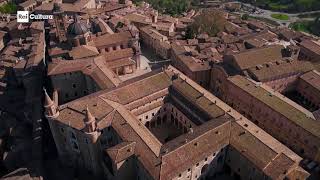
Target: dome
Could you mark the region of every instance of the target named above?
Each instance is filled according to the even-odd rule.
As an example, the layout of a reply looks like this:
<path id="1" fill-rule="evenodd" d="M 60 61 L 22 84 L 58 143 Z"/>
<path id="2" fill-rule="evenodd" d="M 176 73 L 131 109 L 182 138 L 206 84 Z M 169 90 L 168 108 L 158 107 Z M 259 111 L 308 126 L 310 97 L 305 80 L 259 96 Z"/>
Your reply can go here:
<path id="1" fill-rule="evenodd" d="M 101 28 L 100 28 L 98 20 L 94 19 L 95 20 L 91 19 L 90 18 L 91 30 L 92 33 L 102 32 Z"/>
<path id="2" fill-rule="evenodd" d="M 79 19 L 78 21 L 78 18 L 75 18 L 75 21 L 73 23 L 68 26 L 67 30 L 68 34 L 75 35 L 82 35 L 88 32 L 89 31 L 85 24 L 81 23 Z"/>

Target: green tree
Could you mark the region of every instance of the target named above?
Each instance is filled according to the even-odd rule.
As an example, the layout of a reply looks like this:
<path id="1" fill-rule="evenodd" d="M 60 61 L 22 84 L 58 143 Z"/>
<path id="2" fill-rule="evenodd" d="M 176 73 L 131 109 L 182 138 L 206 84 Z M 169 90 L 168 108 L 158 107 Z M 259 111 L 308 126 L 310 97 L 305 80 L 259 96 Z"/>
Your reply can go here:
<path id="1" fill-rule="evenodd" d="M 0 7 L 0 13 L 11 14 L 16 13 L 17 11 L 17 5 L 11 2 L 5 4 L 1 6 Z"/>
<path id="2" fill-rule="evenodd" d="M 320 16 L 316 18 L 312 24 L 310 28 L 311 32 L 316 35 L 320 36 Z"/>
<path id="3" fill-rule="evenodd" d="M 191 1 L 197 1 L 195 0 L 144 0 L 147 2 L 151 4 L 153 8 L 157 9 L 158 10 L 163 13 L 167 13 L 171 15 L 177 15 L 181 14 L 189 9 L 191 5 Z M 139 4 L 137 3 L 142 1 L 143 0 L 135 0 L 133 1 L 135 4 Z"/>
<path id="4" fill-rule="evenodd" d="M 248 20 L 249 19 L 249 15 L 247 14 L 243 14 L 241 17 L 242 20 Z"/>
<path id="5" fill-rule="evenodd" d="M 206 33 L 211 36 L 216 36 L 217 34 L 218 33 L 224 30 L 225 25 L 227 21 L 225 17 L 223 16 L 223 12 L 215 10 L 207 9 L 205 10 L 203 10 L 203 11 L 199 16 L 195 17 L 194 21 L 190 26 L 191 30 L 189 30 L 191 34 L 195 34 Z"/>
<path id="6" fill-rule="evenodd" d="M 196 34 L 196 33 L 192 27 L 190 26 L 188 26 L 186 30 L 185 38 L 187 39 L 191 39 L 195 38 Z"/>

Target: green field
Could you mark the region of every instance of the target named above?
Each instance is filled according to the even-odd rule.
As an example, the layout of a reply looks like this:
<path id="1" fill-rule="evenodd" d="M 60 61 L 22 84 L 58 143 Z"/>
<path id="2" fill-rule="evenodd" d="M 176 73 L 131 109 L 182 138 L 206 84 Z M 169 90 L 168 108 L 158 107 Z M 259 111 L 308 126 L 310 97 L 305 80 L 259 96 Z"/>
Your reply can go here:
<path id="1" fill-rule="evenodd" d="M 289 16 L 284 14 L 272 14 L 271 17 L 275 19 L 284 20 L 289 20 Z"/>

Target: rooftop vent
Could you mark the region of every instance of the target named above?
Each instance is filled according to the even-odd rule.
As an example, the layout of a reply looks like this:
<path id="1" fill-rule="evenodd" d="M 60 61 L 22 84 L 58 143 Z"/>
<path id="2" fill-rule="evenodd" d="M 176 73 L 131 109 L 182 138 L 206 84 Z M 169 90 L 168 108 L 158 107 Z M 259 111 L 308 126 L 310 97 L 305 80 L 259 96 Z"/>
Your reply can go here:
<path id="1" fill-rule="evenodd" d="M 266 67 L 269 67 L 273 65 L 273 63 L 272 62 L 268 62 L 266 65 Z"/>
<path id="2" fill-rule="evenodd" d="M 289 59 L 286 59 L 287 64 L 288 63 L 291 63 L 293 60 L 288 58 Z"/>
<path id="3" fill-rule="evenodd" d="M 263 66 L 261 65 L 257 65 L 256 68 L 256 70 L 259 70 L 263 68 Z"/>

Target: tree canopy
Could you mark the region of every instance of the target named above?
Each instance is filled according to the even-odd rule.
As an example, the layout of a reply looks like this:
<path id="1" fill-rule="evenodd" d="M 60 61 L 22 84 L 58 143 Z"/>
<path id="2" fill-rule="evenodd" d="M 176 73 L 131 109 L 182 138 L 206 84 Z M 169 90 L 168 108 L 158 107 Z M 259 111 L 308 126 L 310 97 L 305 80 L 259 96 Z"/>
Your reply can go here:
<path id="1" fill-rule="evenodd" d="M 313 21 L 301 21 L 295 22 L 290 25 L 291 28 L 297 31 L 302 31 L 313 34 L 319 36 L 320 36 L 320 16 L 318 17 Z"/>
<path id="2" fill-rule="evenodd" d="M 186 38 L 193 38 L 196 34 L 206 33 L 210 36 L 216 36 L 218 33 L 223 31 L 226 23 L 227 21 L 225 17 L 223 16 L 223 12 L 215 10 L 207 9 L 206 9 L 199 15 L 195 17 L 194 21 L 191 25 L 187 27 L 186 34 Z"/>
<path id="3" fill-rule="evenodd" d="M 314 34 L 318 36 L 320 36 L 320 15 L 319 18 L 318 16 L 312 24 L 310 28 L 311 32 Z"/>
<path id="4" fill-rule="evenodd" d="M 320 10 L 320 1 L 318 0 L 240 0 L 240 1 L 253 4 L 260 7 L 265 9 L 269 9 L 277 11 L 292 12 L 303 12 L 307 11 Z"/>
<path id="5" fill-rule="evenodd" d="M 187 11 L 191 6 L 192 5 L 196 5 L 200 3 L 200 1 L 198 0 L 144 0 L 149 3 L 156 9 L 163 13 L 167 13 L 171 15 L 177 15 L 182 14 L 182 13 Z M 138 3 L 142 1 L 143 0 L 133 0 L 134 3 Z"/>
<path id="6" fill-rule="evenodd" d="M 17 8 L 16 4 L 15 4 L 11 2 L 5 4 L 1 6 L 0 7 L 0 13 L 11 14 L 15 13 L 17 12 Z"/>

